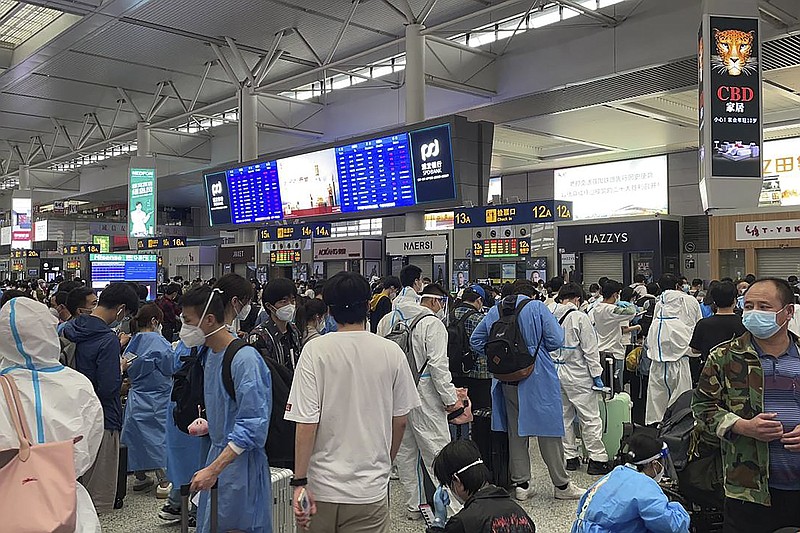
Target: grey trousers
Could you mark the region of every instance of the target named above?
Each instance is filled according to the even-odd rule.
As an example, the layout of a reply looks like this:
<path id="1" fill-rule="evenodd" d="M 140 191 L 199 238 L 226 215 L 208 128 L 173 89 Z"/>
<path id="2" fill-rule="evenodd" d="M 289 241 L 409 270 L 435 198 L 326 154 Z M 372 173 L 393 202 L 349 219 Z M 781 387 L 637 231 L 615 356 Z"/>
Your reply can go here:
<path id="1" fill-rule="evenodd" d="M 82 482 L 90 495 L 98 514 L 110 512 L 113 508 L 116 494 L 119 457 L 120 432 L 116 431 L 104 430 L 102 441 L 94 463 L 82 477 Z"/>
<path id="2" fill-rule="evenodd" d="M 531 481 L 531 468 L 529 448 L 529 437 L 518 435 L 519 407 L 518 386 L 502 385 L 506 408 L 509 446 L 511 480 L 513 484 L 521 484 Z M 537 437 L 540 452 L 554 486 L 562 487 L 571 481 L 565 469 L 563 444 L 561 437 Z"/>

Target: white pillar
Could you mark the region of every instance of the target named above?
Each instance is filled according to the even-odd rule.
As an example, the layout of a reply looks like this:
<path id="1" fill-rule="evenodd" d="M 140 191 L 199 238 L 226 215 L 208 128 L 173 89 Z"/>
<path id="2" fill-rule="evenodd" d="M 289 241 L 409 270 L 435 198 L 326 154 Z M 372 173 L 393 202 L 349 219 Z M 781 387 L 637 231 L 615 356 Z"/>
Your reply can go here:
<path id="1" fill-rule="evenodd" d="M 22 190 L 30 190 L 30 169 L 29 165 L 20 165 L 18 169 L 19 189 Z"/>
<path id="2" fill-rule="evenodd" d="M 249 87 L 238 89 L 239 111 L 238 132 L 239 162 L 243 162 L 252 160 L 258 158 L 258 140 L 257 113 L 258 97 Z"/>
<path id="3" fill-rule="evenodd" d="M 425 53 L 426 39 L 422 32 L 424 26 L 420 24 L 408 24 L 406 28 L 406 34 L 405 38 L 406 46 L 405 87 L 406 123 L 410 124 L 425 121 Z"/>
<path id="4" fill-rule="evenodd" d="M 143 157 L 147 157 L 151 155 L 151 140 L 150 123 L 145 121 L 137 123 L 137 155 Z"/>

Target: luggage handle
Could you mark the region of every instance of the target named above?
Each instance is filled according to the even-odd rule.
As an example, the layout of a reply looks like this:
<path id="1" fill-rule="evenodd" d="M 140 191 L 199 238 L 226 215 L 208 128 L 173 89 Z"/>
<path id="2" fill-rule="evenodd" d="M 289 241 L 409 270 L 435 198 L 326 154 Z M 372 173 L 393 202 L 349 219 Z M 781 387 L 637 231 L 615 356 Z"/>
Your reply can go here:
<path id="1" fill-rule="evenodd" d="M 189 527 L 188 523 L 191 491 L 190 490 L 190 484 L 185 484 L 180 486 L 181 506 L 181 533 L 188 533 Z M 218 500 L 218 480 L 211 489 L 210 502 L 210 533 L 218 533 L 218 514 L 217 510 Z"/>
<path id="2" fill-rule="evenodd" d="M 616 387 L 614 372 L 614 357 L 607 357 L 605 360 L 609 373 L 610 386 L 604 387 L 603 394 L 604 400 L 608 401 L 613 399 L 615 395 L 615 385 Z"/>

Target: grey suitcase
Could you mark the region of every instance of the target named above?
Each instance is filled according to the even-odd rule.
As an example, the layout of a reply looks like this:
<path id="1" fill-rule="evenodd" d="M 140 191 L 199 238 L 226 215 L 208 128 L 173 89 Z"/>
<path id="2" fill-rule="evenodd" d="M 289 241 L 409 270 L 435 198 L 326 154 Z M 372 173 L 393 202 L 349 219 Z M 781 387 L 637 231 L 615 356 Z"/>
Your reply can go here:
<path id="1" fill-rule="evenodd" d="M 296 530 L 296 524 L 292 505 L 293 501 L 293 490 L 289 484 L 293 476 L 292 470 L 280 468 L 270 468 L 272 496 L 273 500 L 272 518 L 273 522 L 273 533 L 294 533 Z"/>

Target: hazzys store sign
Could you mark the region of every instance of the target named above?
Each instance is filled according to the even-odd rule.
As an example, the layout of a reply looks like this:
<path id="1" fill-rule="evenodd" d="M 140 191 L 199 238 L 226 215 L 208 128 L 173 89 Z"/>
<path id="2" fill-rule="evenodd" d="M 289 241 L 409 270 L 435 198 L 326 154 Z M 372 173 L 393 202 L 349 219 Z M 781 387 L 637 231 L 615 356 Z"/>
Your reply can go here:
<path id="1" fill-rule="evenodd" d="M 711 114 L 709 118 L 711 129 L 712 177 L 724 177 L 757 178 L 761 176 L 762 125 L 761 120 L 761 75 L 758 19 L 711 16 L 710 21 L 710 86 Z"/>

